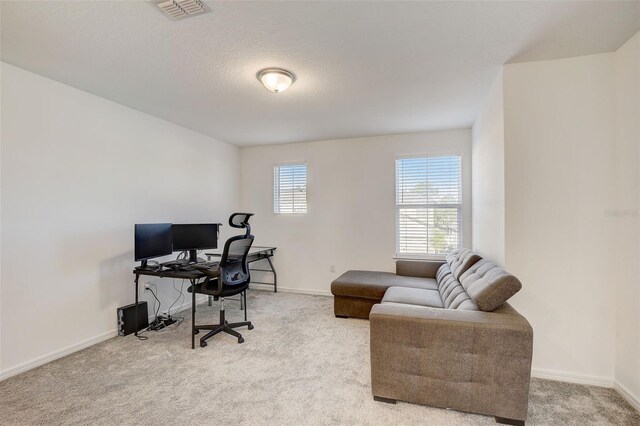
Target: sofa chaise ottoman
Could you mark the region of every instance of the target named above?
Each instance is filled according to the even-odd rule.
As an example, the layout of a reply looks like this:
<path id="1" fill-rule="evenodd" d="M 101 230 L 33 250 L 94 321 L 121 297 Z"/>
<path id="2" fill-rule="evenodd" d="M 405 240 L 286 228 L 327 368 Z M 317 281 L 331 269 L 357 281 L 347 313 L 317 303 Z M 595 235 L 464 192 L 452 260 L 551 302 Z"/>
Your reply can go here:
<path id="1" fill-rule="evenodd" d="M 436 276 L 439 269 L 445 262 L 431 261 L 397 261 L 396 266 L 396 273 L 371 271 L 352 270 L 346 272 L 332 282 L 331 289 L 334 299 L 334 314 L 338 317 L 350 317 L 368 319 L 373 306 L 381 302 L 387 290 L 391 287 L 397 287 L 433 290 L 439 290 Z M 461 273 L 467 270 L 481 258 L 470 250 L 466 250 L 457 253 L 451 257 L 451 267 Z"/>
<path id="2" fill-rule="evenodd" d="M 447 256 L 445 262 L 398 260 L 395 273 L 367 271 L 348 271 L 331 284 L 334 300 L 334 312 L 337 317 L 370 318 L 371 369 L 372 391 L 375 400 L 387 402 L 404 401 L 494 416 L 499 423 L 524 424 L 527 414 L 533 340 L 533 331 L 527 320 L 505 301 L 522 288 L 519 280 L 492 262 L 465 248 Z"/>

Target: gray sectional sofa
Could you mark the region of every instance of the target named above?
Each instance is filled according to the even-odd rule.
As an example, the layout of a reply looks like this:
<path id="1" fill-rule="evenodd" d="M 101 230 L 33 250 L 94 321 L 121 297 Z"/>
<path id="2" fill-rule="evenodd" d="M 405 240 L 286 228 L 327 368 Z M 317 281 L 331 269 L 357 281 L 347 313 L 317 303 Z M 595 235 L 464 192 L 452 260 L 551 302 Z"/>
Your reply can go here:
<path id="1" fill-rule="evenodd" d="M 532 352 L 533 331 L 527 320 L 505 301 L 521 289 L 521 281 L 492 262 L 466 249 L 447 255 L 445 262 L 397 260 L 396 273 L 365 271 L 348 271 L 333 282 L 334 312 L 337 317 L 370 318 L 372 392 L 375 400 L 387 402 L 404 401 L 494 416 L 499 423 L 524 424 L 527 414 Z"/>

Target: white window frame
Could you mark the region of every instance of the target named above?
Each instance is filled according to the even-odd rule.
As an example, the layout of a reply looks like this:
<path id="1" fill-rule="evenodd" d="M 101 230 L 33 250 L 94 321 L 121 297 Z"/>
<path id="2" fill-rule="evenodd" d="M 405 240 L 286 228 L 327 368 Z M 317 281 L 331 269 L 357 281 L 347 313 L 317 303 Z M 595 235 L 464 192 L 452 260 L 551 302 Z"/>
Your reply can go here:
<path id="1" fill-rule="evenodd" d="M 308 214 L 308 164 L 304 161 L 294 161 L 296 162 L 277 163 L 273 165 L 272 185 L 273 191 L 273 214 L 279 216 L 296 216 Z M 280 201 L 279 186 L 276 181 L 276 169 L 288 166 L 304 166 L 305 170 L 305 188 L 304 211 L 292 212 L 281 212 L 279 205 Z"/>
<path id="2" fill-rule="evenodd" d="M 464 218 L 465 210 L 464 159 L 464 154 L 457 152 L 440 152 L 442 153 L 416 154 L 396 156 L 394 160 L 394 190 L 395 216 L 395 226 L 396 232 L 395 238 L 396 242 L 395 255 L 395 259 L 431 259 L 440 260 L 445 258 L 446 254 L 434 253 L 400 253 L 400 231 L 399 226 L 401 208 L 422 208 L 426 209 L 433 208 L 455 208 L 458 212 L 458 250 L 464 246 Z M 398 204 L 397 160 L 417 158 L 434 158 L 436 157 L 459 157 L 460 161 L 460 186 L 461 188 L 459 204 Z"/>

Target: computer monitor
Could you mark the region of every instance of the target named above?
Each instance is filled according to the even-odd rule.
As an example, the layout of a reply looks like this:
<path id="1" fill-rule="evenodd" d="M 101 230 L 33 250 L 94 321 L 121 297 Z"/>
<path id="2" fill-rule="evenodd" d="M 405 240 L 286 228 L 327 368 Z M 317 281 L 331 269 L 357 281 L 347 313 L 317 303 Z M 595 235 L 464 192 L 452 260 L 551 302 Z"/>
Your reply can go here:
<path id="1" fill-rule="evenodd" d="M 214 249 L 218 247 L 218 232 L 220 223 L 213 223 L 209 224 L 173 224 L 172 228 L 173 240 L 173 251 L 189 251 L 189 262 L 197 263 L 197 251 L 204 249 Z"/>
<path id="2" fill-rule="evenodd" d="M 144 268 L 147 266 L 147 260 L 153 258 L 172 254 L 172 223 L 154 223 L 152 224 L 135 224 L 134 229 L 134 256 L 136 261 L 142 261 L 141 267 Z"/>

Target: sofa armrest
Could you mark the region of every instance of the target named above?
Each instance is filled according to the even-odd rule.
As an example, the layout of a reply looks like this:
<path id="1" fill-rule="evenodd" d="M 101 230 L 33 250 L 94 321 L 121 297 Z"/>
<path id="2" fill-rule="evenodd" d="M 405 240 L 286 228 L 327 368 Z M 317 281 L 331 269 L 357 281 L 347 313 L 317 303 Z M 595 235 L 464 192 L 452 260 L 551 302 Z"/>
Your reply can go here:
<path id="1" fill-rule="evenodd" d="M 370 333 L 372 390 L 374 396 L 491 415 L 511 419 L 526 420 L 533 340 L 533 331 L 527 320 L 507 304 L 492 312 L 452 310 L 391 303 L 382 303 L 374 306 L 370 314 Z"/>
<path id="2" fill-rule="evenodd" d="M 431 278 L 435 278 L 438 270 L 446 261 L 410 260 L 396 260 L 396 275 L 414 277 Z"/>

